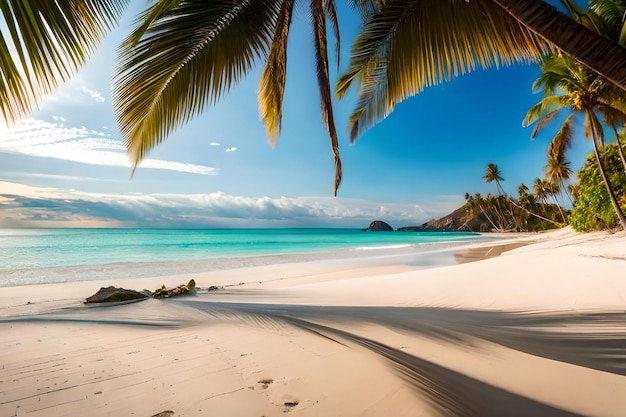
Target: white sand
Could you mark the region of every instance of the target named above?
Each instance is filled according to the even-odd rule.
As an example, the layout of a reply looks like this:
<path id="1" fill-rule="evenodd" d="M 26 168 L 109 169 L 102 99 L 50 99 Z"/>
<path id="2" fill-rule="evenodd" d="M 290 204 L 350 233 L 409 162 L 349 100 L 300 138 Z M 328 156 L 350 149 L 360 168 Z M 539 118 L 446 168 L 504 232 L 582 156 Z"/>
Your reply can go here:
<path id="1" fill-rule="evenodd" d="M 623 373 L 599 370 L 563 356 L 547 357 L 515 338 L 533 326 L 517 326 L 510 335 L 505 327 L 476 324 L 488 336 L 472 331 L 474 324 L 458 324 L 454 311 L 557 311 L 569 313 L 624 312 L 626 304 L 626 234 L 593 233 L 582 236 L 567 229 L 547 234 L 516 236 L 510 241 L 529 240 L 537 242 L 478 262 L 415 271 L 406 265 L 380 265 L 332 260 L 273 265 L 180 276 L 0 288 L 0 406 L 0 416 L 152 416 L 170 410 L 173 416 L 279 416 L 285 413 L 306 416 L 419 416 L 438 415 L 424 394 L 375 349 L 389 349 L 458 373 L 452 388 L 464 393 L 485 386 L 500 388 L 526 401 L 531 400 L 574 414 L 547 414 L 552 415 L 624 416 L 626 412 L 626 378 Z M 378 307 L 452 307 L 452 320 L 437 322 L 434 328 L 464 333 L 462 340 L 451 340 L 398 327 L 400 321 L 381 313 L 382 323 L 358 317 L 308 317 L 290 313 L 311 323 L 329 327 L 316 330 L 336 341 L 303 330 L 271 315 L 213 311 L 214 302 L 252 306 L 260 304 L 325 307 L 314 311 L 343 312 L 342 306 Z M 222 291 L 173 300 L 154 300 L 112 307 L 83 307 L 81 301 L 102 286 L 114 285 L 137 289 L 177 285 L 193 277 L 199 286 L 245 284 L 230 286 Z M 547 330 L 592 335 L 610 334 L 626 335 L 626 321 L 582 323 L 555 323 Z M 540 415 L 536 410 L 504 412 L 495 395 L 486 389 L 475 394 L 476 415 Z M 366 349 L 358 337 L 385 344 L 382 348 Z M 589 341 L 589 358 L 596 341 Z M 345 330 L 358 339 L 340 335 Z"/>

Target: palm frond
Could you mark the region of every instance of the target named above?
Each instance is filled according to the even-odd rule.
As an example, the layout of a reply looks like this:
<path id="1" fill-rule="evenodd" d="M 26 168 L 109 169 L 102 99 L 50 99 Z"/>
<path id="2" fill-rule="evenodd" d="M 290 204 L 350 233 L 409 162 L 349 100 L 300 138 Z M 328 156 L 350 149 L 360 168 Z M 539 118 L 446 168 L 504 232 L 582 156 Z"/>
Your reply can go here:
<path id="1" fill-rule="evenodd" d="M 0 31 L 0 112 L 7 123 L 12 123 L 29 113 L 31 108 L 31 94 L 20 75 L 19 69 L 11 58 L 9 48 Z"/>
<path id="2" fill-rule="evenodd" d="M 157 18 L 149 11 L 144 15 L 152 20 L 139 40 L 133 45 L 133 34 L 120 50 L 119 62 L 114 77 L 114 103 L 119 126 L 124 138 L 128 153 L 135 168 L 145 155 L 175 129 L 203 110 L 208 105 L 214 103 L 247 73 L 258 58 L 267 55 L 280 11 L 280 1 L 252 0 L 245 2 L 234 0 L 217 0 L 209 2 L 196 0 L 181 2 L 177 7 L 169 8 Z"/>
<path id="3" fill-rule="evenodd" d="M 351 6 L 359 11 L 361 16 L 364 20 L 379 10 L 378 4 L 380 3 L 380 0 L 350 0 Z"/>
<path id="4" fill-rule="evenodd" d="M 43 96 L 53 91 L 59 82 L 67 79 L 84 63 L 106 34 L 118 21 L 129 0 L 66 0 L 48 1 L 26 0 L 5 0 L 0 3 L 0 10 L 7 29 L 6 34 L 0 33 L 0 111 L 6 121 L 10 124 L 27 115 Z M 13 57 L 11 50 L 16 52 L 17 57 Z"/>
<path id="5" fill-rule="evenodd" d="M 318 83 L 320 94 L 323 121 L 328 130 L 331 142 L 331 149 L 333 154 L 335 167 L 334 194 L 336 197 L 342 176 L 342 167 L 339 152 L 338 140 L 333 113 L 332 96 L 330 84 L 326 29 L 326 18 L 323 0 L 311 0 L 310 9 L 310 14 L 313 26 L 315 57 Z"/>
<path id="6" fill-rule="evenodd" d="M 277 137 L 280 133 L 281 128 L 283 97 L 286 78 L 287 54 L 287 48 L 288 36 L 292 18 L 294 5 L 294 0 L 285 0 L 282 5 L 277 22 L 274 36 L 267 61 L 261 76 L 258 98 L 261 118 L 263 120 L 270 142 L 274 144 Z"/>
<path id="7" fill-rule="evenodd" d="M 590 132 L 594 145 L 597 149 L 601 149 L 604 145 L 604 130 L 600 121 L 592 109 L 586 112 L 586 123 L 589 127 L 586 129 Z"/>
<path id="8" fill-rule="evenodd" d="M 608 105 L 600 102 L 595 106 L 601 115 L 602 113 L 603 119 L 605 125 L 613 127 L 623 127 L 626 122 L 626 114 L 621 110 L 617 108 L 612 105 Z M 626 103 L 623 102 L 619 104 L 619 107 L 626 108 Z"/>
<path id="9" fill-rule="evenodd" d="M 547 96 L 531 107 L 528 111 L 522 123 L 524 128 L 556 111 L 558 111 L 572 104 L 569 101 L 569 97 L 565 96 Z M 545 122 L 541 127 L 545 127 Z M 534 136 L 538 132 L 534 132 Z"/>
<path id="10" fill-rule="evenodd" d="M 151 24 L 153 24 L 157 19 L 180 5 L 182 0 L 158 0 L 152 7 L 148 8 L 138 16 L 135 22 L 137 26 L 126 39 L 123 44 L 123 48 L 130 48 L 135 46 L 139 42 L 141 38 L 147 31 Z"/>
<path id="11" fill-rule="evenodd" d="M 580 65 L 572 58 L 566 55 L 560 54 L 550 54 L 540 60 L 539 65 L 541 72 L 540 76 L 535 80 L 532 87 L 534 92 L 542 91 L 545 96 L 558 94 L 558 89 L 565 84 L 571 84 L 570 89 L 574 88 L 574 74 L 572 74 L 572 69 Z"/>
<path id="12" fill-rule="evenodd" d="M 335 39 L 336 43 L 336 54 L 337 68 L 339 68 L 340 62 L 340 51 L 341 47 L 340 40 L 340 36 L 339 23 L 335 1 L 336 0 L 325 0 L 324 7 L 328 21 L 330 22 Z"/>
<path id="13" fill-rule="evenodd" d="M 561 160 L 564 158 L 565 152 L 571 145 L 572 140 L 573 136 L 573 122 L 574 112 L 571 112 L 566 119 L 559 130 L 553 138 L 549 145 L 548 151 L 548 155 L 553 157 L 557 160 Z"/>
<path id="14" fill-rule="evenodd" d="M 467 2 L 451 2 L 436 0 L 390 0 L 381 3 L 379 11 L 367 19 L 362 31 L 353 44 L 349 68 L 337 84 L 337 93 L 341 97 L 356 80 L 360 88 L 365 85 L 371 90 L 384 91 L 387 112 L 391 111 L 397 103 L 420 92 L 425 88 L 470 72 L 479 67 L 488 68 L 520 62 L 536 61 L 548 49 L 544 41 L 524 27 L 492 1 L 482 0 Z M 363 130 L 378 121 L 372 112 L 364 112 L 362 108 L 357 108 L 351 118 Z M 370 87 L 374 81 L 388 84 L 380 89 Z M 365 100 L 371 108 L 383 108 L 382 104 L 374 104 Z M 370 114 L 370 119 L 357 118 L 356 114 Z M 388 66 L 384 71 L 379 68 L 381 64 Z"/>
<path id="15" fill-rule="evenodd" d="M 623 23 L 624 13 L 626 6 L 622 0 L 589 0 L 589 9 L 601 18 L 607 28 L 612 28 L 613 32 L 608 34 L 610 39 L 616 40 L 619 38 Z"/>
<path id="16" fill-rule="evenodd" d="M 535 126 L 531 134 L 531 139 L 535 139 L 537 134 L 546 126 L 547 126 L 560 111 L 562 109 L 556 109 L 546 114 L 542 117 L 540 118 L 538 122 Z M 526 125 L 523 126 L 526 127 Z"/>

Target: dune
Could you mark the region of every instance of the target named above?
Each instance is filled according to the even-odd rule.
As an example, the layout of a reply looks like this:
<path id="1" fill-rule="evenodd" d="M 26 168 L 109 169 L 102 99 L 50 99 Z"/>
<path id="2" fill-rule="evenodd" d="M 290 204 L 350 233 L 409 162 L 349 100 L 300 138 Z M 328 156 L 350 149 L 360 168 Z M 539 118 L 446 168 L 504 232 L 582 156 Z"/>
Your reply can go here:
<path id="1" fill-rule="evenodd" d="M 280 416 L 287 413 L 304 416 L 624 416 L 626 404 L 626 232 L 579 234 L 566 229 L 544 234 L 508 235 L 497 241 L 477 244 L 439 255 L 439 267 L 417 267 L 403 257 L 308 260 L 175 276 L 6 287 L 0 288 L 0 416 L 16 416 Z M 175 286 L 194 278 L 200 290 L 192 296 L 101 306 L 84 306 L 82 301 L 102 286 L 114 285 L 135 289 Z M 214 285 L 224 288 L 211 293 L 205 289 Z"/>

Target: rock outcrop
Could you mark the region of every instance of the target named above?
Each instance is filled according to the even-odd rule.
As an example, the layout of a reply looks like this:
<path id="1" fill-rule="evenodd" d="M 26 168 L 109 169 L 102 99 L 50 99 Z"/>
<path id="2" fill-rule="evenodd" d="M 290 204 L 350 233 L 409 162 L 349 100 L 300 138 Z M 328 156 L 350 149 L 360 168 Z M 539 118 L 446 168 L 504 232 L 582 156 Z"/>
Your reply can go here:
<path id="1" fill-rule="evenodd" d="M 400 227 L 397 231 L 412 231 L 423 232 L 427 231 L 440 232 L 454 231 L 475 232 L 488 232 L 492 229 L 487 221 L 476 213 L 471 213 L 466 204 L 451 213 L 439 219 L 433 219 L 419 226 Z"/>
<path id="2" fill-rule="evenodd" d="M 367 229 L 363 229 L 366 231 L 393 231 L 393 229 L 390 225 L 383 221 L 377 220 L 373 221 L 372 221 Z"/>
<path id="3" fill-rule="evenodd" d="M 137 291 L 110 286 L 108 287 L 103 287 L 95 294 L 86 299 L 85 304 L 102 303 L 117 302 L 135 300 L 148 298 L 148 295 Z"/>
<path id="4" fill-rule="evenodd" d="M 194 279 L 192 279 L 186 284 L 182 284 L 175 288 L 171 288 L 169 289 L 165 287 L 165 285 L 150 294 L 155 298 L 168 298 L 176 296 L 189 294 L 193 292 L 196 284 Z"/>

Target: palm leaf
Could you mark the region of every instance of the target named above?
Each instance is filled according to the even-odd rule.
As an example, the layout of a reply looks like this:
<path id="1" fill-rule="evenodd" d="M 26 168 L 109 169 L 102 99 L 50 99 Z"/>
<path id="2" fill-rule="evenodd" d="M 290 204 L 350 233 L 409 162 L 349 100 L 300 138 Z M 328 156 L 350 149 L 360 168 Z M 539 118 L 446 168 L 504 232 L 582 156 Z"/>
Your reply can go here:
<path id="1" fill-rule="evenodd" d="M 381 0 L 350 0 L 351 6 L 359 11 L 361 16 L 364 20 L 379 10 L 378 4 L 379 4 Z"/>
<path id="2" fill-rule="evenodd" d="M 264 123 L 270 143 L 274 144 L 281 129 L 282 109 L 284 89 L 286 78 L 287 54 L 287 46 L 289 30 L 293 12 L 294 0 L 286 0 L 282 5 L 276 26 L 275 32 L 268 58 L 261 77 L 258 98 L 261 117 Z"/>
<path id="3" fill-rule="evenodd" d="M 600 102 L 596 105 L 596 109 L 602 114 L 604 119 L 604 123 L 608 126 L 616 127 L 620 125 L 623 126 L 626 122 L 626 114 L 621 110 L 610 105 L 605 104 Z M 626 103 L 621 103 L 621 107 L 626 107 Z"/>
<path id="4" fill-rule="evenodd" d="M 549 145 L 548 152 L 549 156 L 553 156 L 557 160 L 563 160 L 566 149 L 570 147 L 572 142 L 573 134 L 573 118 L 575 113 L 571 112 L 566 119 L 559 130 L 553 138 Z"/>
<path id="5" fill-rule="evenodd" d="M 536 127 L 537 132 L 532 132 L 534 137 L 539 130 L 541 130 L 554 115 L 553 113 L 571 105 L 569 102 L 569 97 L 565 96 L 546 96 L 539 102 L 531 107 L 528 111 L 522 123 L 522 127 L 526 127 L 539 120 L 548 117 L 550 118 L 545 122 L 540 122 L 541 126 L 538 130 Z"/>
<path id="6" fill-rule="evenodd" d="M 319 86 L 323 121 L 328 130 L 331 142 L 331 148 L 334 158 L 335 170 L 334 193 L 335 197 L 342 177 L 342 167 L 339 153 L 338 140 L 334 119 L 329 73 L 326 30 L 326 18 L 323 0 L 311 0 L 310 9 L 310 14 L 313 26 L 315 59 L 317 72 L 318 86 Z"/>
<path id="7" fill-rule="evenodd" d="M 340 42 L 340 35 L 339 24 L 335 0 L 325 0 L 324 7 L 328 21 L 330 22 L 335 39 L 336 43 L 336 52 L 337 68 L 339 68 L 340 60 L 340 51 L 341 47 Z"/>
<path id="8" fill-rule="evenodd" d="M 593 30 L 573 20 L 542 0 L 527 0 L 522 2 L 518 0 L 493 0 L 493 3 L 498 5 L 527 28 L 563 52 L 575 59 L 621 88 L 626 90 L 626 74 L 623 70 L 626 65 L 626 49 L 609 39 L 603 36 Z M 594 17 L 590 14 L 590 18 Z"/>
<path id="9" fill-rule="evenodd" d="M 59 81 L 67 80 L 87 59 L 110 29 L 117 23 L 129 0 L 66 0 L 48 1 L 26 0 L 5 0 L 0 2 L 0 10 L 7 29 L 7 34 L 0 34 L 0 111 L 7 122 L 11 124 L 30 113 L 33 105 L 37 105 L 42 96 L 51 92 L 55 89 Z M 16 58 L 11 54 L 11 50 L 16 52 Z"/>
<path id="10" fill-rule="evenodd" d="M 589 131 L 594 142 L 595 149 L 601 149 L 604 145 L 604 130 L 601 123 L 596 115 L 592 109 L 586 112 L 586 130 Z"/>
<path id="11" fill-rule="evenodd" d="M 492 1 L 451 2 L 436 0 L 391 0 L 381 3 L 380 10 L 367 20 L 362 31 L 353 44 L 349 68 L 337 83 L 337 93 L 342 97 L 356 80 L 360 88 L 366 87 L 372 91 L 385 92 L 385 105 L 387 114 L 398 103 L 408 97 L 419 93 L 425 88 L 470 72 L 478 67 L 487 68 L 519 62 L 529 62 L 537 60 L 541 53 L 547 52 L 547 46 L 542 40 L 521 25 Z M 362 130 L 377 122 L 379 116 L 371 111 L 364 111 L 359 105 L 351 117 L 352 131 L 355 124 Z M 376 95 L 368 94 L 369 99 L 359 102 L 372 108 L 383 108 L 383 103 L 373 104 Z M 387 87 L 372 88 L 374 82 L 385 82 Z M 387 65 L 383 71 L 379 65 Z M 357 118 L 357 114 L 369 116 Z"/>
<path id="12" fill-rule="evenodd" d="M 144 15 L 152 20 L 137 42 L 137 33 L 131 35 L 120 51 L 119 63 L 114 78 L 114 102 L 118 122 L 131 160 L 135 167 L 147 153 L 175 129 L 203 110 L 208 105 L 214 103 L 247 73 L 258 58 L 267 55 L 282 1 L 252 0 L 243 3 L 237 0 L 219 0 L 208 2 L 196 0 L 181 2 L 177 7 L 169 8 L 156 18 L 150 10 Z"/>

